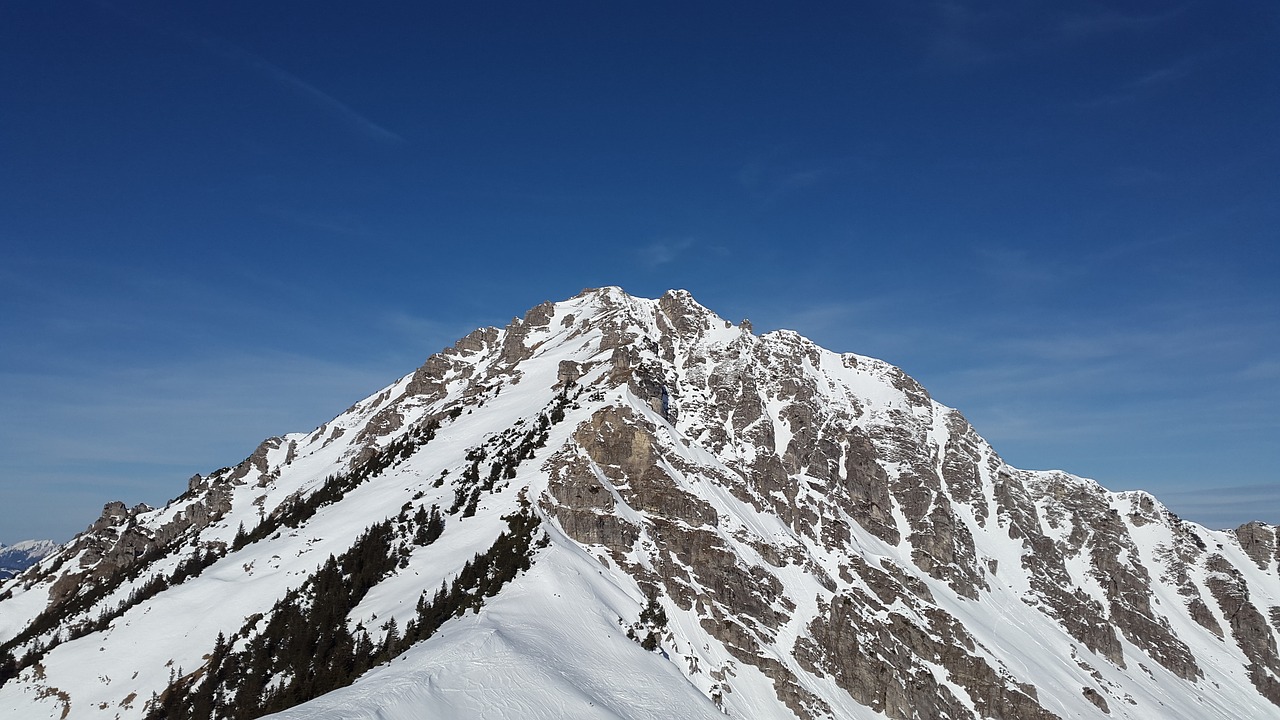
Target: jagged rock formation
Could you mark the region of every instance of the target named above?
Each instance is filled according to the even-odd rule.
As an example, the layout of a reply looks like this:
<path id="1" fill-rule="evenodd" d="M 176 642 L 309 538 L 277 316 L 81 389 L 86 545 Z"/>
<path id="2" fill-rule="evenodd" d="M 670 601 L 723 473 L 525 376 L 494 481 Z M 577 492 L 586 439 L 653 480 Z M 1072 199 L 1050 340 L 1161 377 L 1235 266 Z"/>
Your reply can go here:
<path id="1" fill-rule="evenodd" d="M 1220 533 L 1179 520 L 1145 492 L 1111 493 L 1089 479 L 1008 467 L 958 411 L 942 406 L 901 370 L 873 358 L 828 352 L 789 330 L 755 336 L 748 323 L 732 326 L 679 290 L 650 301 L 608 287 L 535 308 L 503 329 L 482 328 L 315 431 L 266 440 L 243 464 L 191 479 L 184 495 L 161 509 L 110 504 L 84 534 L 0 589 L 0 714 L 25 717 L 247 717 L 267 706 L 290 718 L 518 715 L 522 717 L 979 718 L 1280 718 L 1280 548 L 1275 527 L 1258 522 Z M 272 629 L 303 612 L 329 645 L 308 649 L 325 668 L 373 668 L 350 686 L 350 670 L 307 680 Z M 361 560 L 374 537 L 385 561 Z"/>

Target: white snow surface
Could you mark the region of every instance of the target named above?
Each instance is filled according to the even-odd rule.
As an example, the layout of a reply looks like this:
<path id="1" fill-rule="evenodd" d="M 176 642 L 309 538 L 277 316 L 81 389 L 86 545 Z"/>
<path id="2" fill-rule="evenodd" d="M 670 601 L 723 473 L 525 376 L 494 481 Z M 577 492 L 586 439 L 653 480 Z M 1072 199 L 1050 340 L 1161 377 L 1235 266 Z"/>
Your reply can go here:
<path id="1" fill-rule="evenodd" d="M 682 718 L 723 718 L 719 709 L 683 677 L 678 666 L 626 638 L 617 618 L 634 615 L 638 600 L 634 587 L 619 587 L 594 558 L 568 544 L 556 543 L 527 573 L 485 607 L 481 614 L 468 614 L 383 667 L 373 670 L 355 684 L 298 707 L 268 717 L 278 719 L 340 720 L 494 717 L 536 719 L 670 718 L 675 707 Z"/>

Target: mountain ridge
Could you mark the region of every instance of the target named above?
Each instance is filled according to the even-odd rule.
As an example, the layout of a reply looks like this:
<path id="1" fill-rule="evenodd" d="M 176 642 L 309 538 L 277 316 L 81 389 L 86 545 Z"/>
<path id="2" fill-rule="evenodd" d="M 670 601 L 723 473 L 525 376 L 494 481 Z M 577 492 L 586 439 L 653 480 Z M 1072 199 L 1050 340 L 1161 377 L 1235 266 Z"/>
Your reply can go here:
<path id="1" fill-rule="evenodd" d="M 26 540 L 17 542 L 10 546 L 0 544 L 0 580 L 5 580 L 10 578 L 34 564 L 57 548 L 59 544 L 51 540 Z"/>
<path id="2" fill-rule="evenodd" d="M 52 556 L 0 588 L 0 645 L 22 668 L 0 688 L 0 708 L 78 717 L 142 717 L 203 686 L 220 636 L 246 651 L 267 632 L 251 617 L 280 616 L 280 599 L 295 592 L 304 606 L 326 555 L 346 558 L 372 525 L 390 521 L 397 561 L 354 603 L 339 634 L 391 646 L 382 618 L 423 627 L 413 602 L 459 581 L 519 513 L 537 517 L 546 545 L 528 547 L 530 564 L 487 593 L 351 685 L 301 700 L 281 717 L 328 717 L 340 708 L 395 717 L 412 706 L 465 715 L 512 702 L 527 717 L 659 717 L 677 696 L 692 716 L 807 717 L 1177 717 L 1278 717 L 1280 609 L 1275 528 L 1258 522 L 1220 533 L 1180 520 L 1146 492 L 1115 493 L 1060 471 L 1022 471 L 1006 464 L 957 411 L 938 404 L 909 375 L 881 360 L 824 350 L 791 330 L 754 335 L 748 323 L 733 326 L 678 290 L 651 301 L 605 287 L 534 308 L 503 328 L 481 328 L 316 430 L 267 439 L 241 464 L 191 479 L 184 495 L 160 509 L 109 504 L 98 521 Z M 508 674 L 554 689 L 532 694 L 483 669 L 440 670 L 443 656 L 509 662 Z M 567 587 L 576 587 L 569 608 L 599 642 L 590 647 L 559 619 Z M 411 542 L 430 506 L 443 514 L 439 540 Z M 140 637 L 177 628 L 187 637 L 139 652 Z M 82 667 L 132 669 L 128 681 L 88 677 Z M 280 694 L 299 678 L 278 668 L 263 692 Z M 235 589 L 235 602 L 212 605 L 205 596 L 218 587 Z M 636 672 L 657 679 L 653 694 L 635 691 Z"/>

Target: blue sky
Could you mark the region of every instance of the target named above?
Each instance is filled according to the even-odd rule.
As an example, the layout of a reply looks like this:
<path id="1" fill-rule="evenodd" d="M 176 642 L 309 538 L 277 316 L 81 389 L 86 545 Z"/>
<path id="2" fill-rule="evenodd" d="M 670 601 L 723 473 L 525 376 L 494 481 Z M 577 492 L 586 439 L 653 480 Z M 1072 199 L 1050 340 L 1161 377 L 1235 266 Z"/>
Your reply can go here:
<path id="1" fill-rule="evenodd" d="M 1223 527 L 1280 517 L 1280 9 L 1273 3 L 998 3 L 994 2 L 636 3 L 15 2 L 0 4 L 0 543 L 35 537 L 70 538 L 112 499 L 159 504 L 183 491 L 188 476 L 239 462 L 266 436 L 312 429 L 479 325 L 500 325 L 538 303 L 608 284 L 648 298 L 679 286 L 731 321 L 750 317 L 757 331 L 789 327 L 832 349 L 877 356 L 903 367 L 944 403 L 959 408 L 1010 463 L 1092 476 L 1111 489 L 1149 489 L 1185 518 Z"/>

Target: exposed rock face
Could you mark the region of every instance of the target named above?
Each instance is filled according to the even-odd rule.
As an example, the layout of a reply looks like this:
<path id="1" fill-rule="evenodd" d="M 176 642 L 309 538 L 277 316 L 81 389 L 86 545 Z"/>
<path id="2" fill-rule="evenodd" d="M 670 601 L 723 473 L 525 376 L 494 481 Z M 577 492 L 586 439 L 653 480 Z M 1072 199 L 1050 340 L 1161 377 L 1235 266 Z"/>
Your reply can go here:
<path id="1" fill-rule="evenodd" d="M 440 401 L 447 393 L 447 386 L 450 381 L 457 380 L 465 381 L 472 376 L 476 368 L 475 364 L 469 361 L 489 350 L 497 340 L 500 333 L 496 328 L 483 328 L 475 331 L 461 339 L 449 350 L 433 355 L 414 373 L 406 390 L 407 395 L 417 396 L 428 402 Z"/>
<path id="2" fill-rule="evenodd" d="M 1276 557 L 1278 550 L 1275 531 L 1272 527 L 1260 522 L 1253 522 L 1241 526 L 1234 531 L 1242 548 L 1262 571 L 1270 568 Z"/>
<path id="3" fill-rule="evenodd" d="M 1105 592 L 1112 622 L 1129 641 L 1146 651 L 1153 659 L 1183 679 L 1191 680 L 1202 674 L 1185 642 L 1175 636 L 1167 620 L 1157 621 L 1158 615 L 1152 606 L 1150 591 L 1153 582 L 1140 560 L 1139 551 L 1118 511 L 1111 506 L 1109 497 L 1101 487 L 1060 474 L 1050 476 L 1041 488 L 1049 512 L 1051 526 L 1071 530 L 1066 539 L 1067 553 L 1072 556 L 1087 554 L 1091 577 Z"/>
<path id="4" fill-rule="evenodd" d="M 1083 695 L 1099 709 L 1106 714 L 1110 714 L 1110 710 L 1108 704 L 1102 694 L 1092 687 L 1085 687 L 1083 690 Z"/>
<path id="5" fill-rule="evenodd" d="M 1011 683 L 974 652 L 976 645 L 956 619 L 928 606 L 929 589 L 897 568 L 901 579 L 866 564 L 857 555 L 844 557 L 843 568 L 880 592 L 879 596 L 854 589 L 820 601 L 821 613 L 810 621 L 790 663 L 775 661 L 765 653 L 794 609 L 773 569 L 806 555 L 795 545 L 778 547 L 760 538 L 753 546 L 766 562 L 746 566 L 723 537 L 716 509 L 682 486 L 705 477 L 728 485 L 735 496 L 763 512 L 782 506 L 779 516 L 818 545 L 841 552 L 853 541 L 850 519 L 883 540 L 898 543 L 887 471 L 876 461 L 877 449 L 864 430 L 853 425 L 853 411 L 821 413 L 812 390 L 797 382 L 787 385 L 792 402 L 780 417 L 794 433 L 779 458 L 758 386 L 742 368 L 726 361 L 703 377 L 712 401 L 702 411 L 718 408 L 731 431 L 722 437 L 726 447 L 741 432 L 759 453 L 770 452 L 775 462 L 734 462 L 737 476 L 690 464 L 657 440 L 660 428 L 635 412 L 609 406 L 594 414 L 552 464 L 548 508 L 575 541 L 607 548 L 611 558 L 632 573 L 660 586 L 681 609 L 700 611 L 702 627 L 742 662 L 755 665 L 774 681 L 777 692 L 800 717 L 821 716 L 826 705 L 797 682 L 796 671 L 830 675 L 858 701 L 893 718 L 909 718 L 926 709 L 935 716 L 975 717 L 915 656 L 952 668 L 986 717 L 1049 718 L 1030 686 Z M 926 492 L 923 506 L 914 510 L 919 546 L 912 556 L 928 558 L 928 574 L 955 582 L 963 596 L 976 599 L 977 587 L 985 587 L 975 567 L 972 539 Z M 923 629 L 898 612 L 882 623 L 870 619 L 903 602 L 927 620 Z M 616 507 L 619 501 L 645 519 L 639 524 L 620 520 Z M 799 503 L 800 487 L 795 475 L 824 494 Z M 908 456 L 904 439 L 890 438 L 900 459 Z M 685 407 L 685 422 L 706 422 Z M 835 590 L 835 582 L 824 576 L 823 590 Z M 957 546 L 970 562 L 956 563 Z M 923 495 L 899 489 L 910 498 Z M 938 492 L 938 476 L 929 481 Z M 637 564 L 637 553 L 650 560 Z"/>
<path id="6" fill-rule="evenodd" d="M 1252 603 L 1248 586 L 1240 571 L 1219 554 L 1209 556 L 1206 568 L 1213 573 L 1206 582 L 1228 621 L 1231 631 L 1238 645 L 1250 662 L 1248 669 L 1250 678 L 1261 694 L 1272 702 L 1280 706 L 1280 659 L 1277 655 L 1275 629 L 1271 627 L 1257 607 Z"/>
<path id="7" fill-rule="evenodd" d="M 934 610 L 923 613 L 927 624 L 923 626 L 902 613 L 889 610 L 885 601 L 902 600 L 904 596 L 890 597 L 856 593 L 838 596 L 825 608 L 827 616 L 816 618 L 810 626 L 812 641 L 798 643 L 797 655 L 810 671 L 831 673 L 855 700 L 894 719 L 924 717 L 1037 719 L 1057 717 L 1039 705 L 1034 687 L 1012 683 L 977 655 L 974 641 L 954 619 Z M 974 703 L 976 712 L 967 708 L 950 688 L 939 683 L 930 666 L 933 662 L 945 667 Z"/>
<path id="8" fill-rule="evenodd" d="M 411 511 L 452 507 L 442 543 L 457 542 L 457 563 L 437 554 L 417 566 L 407 537 L 394 546 L 407 563 L 373 593 L 396 608 L 410 606 L 453 578 L 505 512 L 528 501 L 550 533 L 545 563 L 572 553 L 621 595 L 640 597 L 670 618 L 650 643 L 685 683 L 729 715 L 745 717 L 1044 720 L 1081 717 L 1223 719 L 1242 707 L 1280 718 L 1280 545 L 1274 527 L 1259 522 L 1218 534 L 1180 520 L 1145 492 L 1115 493 L 1067 473 L 1018 470 L 1007 465 L 958 411 L 942 406 L 902 370 L 872 358 L 828 352 L 789 330 L 755 336 L 749 323 L 732 326 L 679 290 L 648 301 L 605 287 L 559 304 L 541 304 L 503 328 L 478 329 L 394 384 L 309 434 L 269 439 L 238 466 L 190 479 L 185 495 L 160 510 L 116 503 L 40 571 L 18 579 L 85 619 L 103 608 L 75 606 L 86 590 L 138 569 L 171 578 L 179 559 L 228 545 L 258 522 L 286 517 L 217 569 L 210 588 L 240 574 L 288 590 L 315 567 L 287 561 L 345 550 L 334 537 L 343 514 L 360 512 L 411 530 Z M 197 674 L 211 648 L 202 645 L 174 664 Z M 14 683 L 46 693 L 32 665 Z M 18 644 L 24 652 L 51 638 L 47 628 Z M 238 615 L 215 628 L 230 636 L 247 623 Z M 343 619 L 350 627 L 374 625 L 368 613 Z M 139 686 L 141 698 L 165 688 Z M 427 445 L 436 428 L 447 438 Z"/>
<path id="9" fill-rule="evenodd" d="M 858 701 L 891 717 L 971 717 L 1055 717 L 1038 702 L 1036 689 L 989 659 L 956 618 L 939 608 L 918 573 L 943 583 L 961 600 L 978 601 L 993 589 L 987 578 L 1002 572 L 998 562 L 981 551 L 975 535 L 996 532 L 1021 547 L 1021 566 L 1002 569 L 1026 577 L 1025 603 L 1041 612 L 1081 646 L 1122 671 L 1150 660 L 1189 682 L 1204 676 L 1197 660 L 1152 598 L 1153 577 L 1133 536 L 1134 529 L 1168 522 L 1149 495 L 1137 494 L 1125 518 L 1102 487 L 1059 473 L 1031 473 L 1006 467 L 958 412 L 934 405 L 923 388 L 897 370 L 868 359 L 845 355 L 842 366 L 871 373 L 900 393 L 901 403 L 872 409 L 852 391 L 821 386 L 822 353 L 794 334 L 779 333 L 756 340 L 741 333 L 701 348 L 698 343 L 721 327 L 677 293 L 658 300 L 657 326 L 666 332 L 655 339 L 613 327 L 607 337 L 615 369 L 607 378 L 648 399 L 660 377 L 680 414 L 674 428 L 711 451 L 733 472 L 693 465 L 664 438 L 661 422 L 611 407 L 595 413 L 553 463 L 548 508 L 573 539 L 606 548 L 613 561 L 661 586 L 679 607 L 703 609 L 707 632 L 776 679 L 780 695 L 793 685 L 796 671 L 830 675 Z M 775 571 L 816 551 L 840 553 L 840 582 L 822 576 L 818 610 L 795 645 L 796 663 L 784 674 L 759 658 L 788 618 L 778 610 Z M 764 562 L 752 567 L 733 554 L 715 510 L 690 491 L 700 477 L 720 485 L 752 509 L 778 517 L 795 535 L 788 541 L 752 537 L 751 546 Z M 1187 602 L 1183 611 L 1209 632 L 1222 633 L 1181 558 L 1166 566 Z M 908 566 L 890 563 L 893 575 L 850 554 L 862 536 L 910 549 Z M 1270 528 L 1260 524 L 1237 531 L 1249 555 L 1262 567 L 1276 552 Z M 975 716 L 926 667 L 939 662 L 978 710 Z M 1083 695 L 1098 711 L 1111 712 L 1105 693 L 1090 686 Z M 821 706 L 796 694 L 795 710 Z M 643 521 L 624 520 L 619 505 L 636 512 Z M 655 357 L 620 349 L 655 347 Z M 946 431 L 942 442 L 931 436 L 940 422 Z M 1139 651 L 1128 657 L 1122 638 Z M 890 608 L 912 607 L 911 617 Z"/>
<path id="10" fill-rule="evenodd" d="M 233 469 L 221 471 L 207 479 L 197 474 L 188 481 L 187 492 L 167 508 L 171 512 L 158 512 L 143 503 L 129 509 L 123 502 L 115 501 L 106 504 L 100 517 L 59 552 L 63 558 L 78 557 L 77 568 L 66 572 L 49 586 L 49 605 L 54 607 L 92 588 L 109 582 L 142 561 L 167 551 L 183 538 L 190 538 L 219 519 L 231 509 L 231 491 L 234 486 L 244 484 L 254 474 L 264 482 L 272 475 L 266 456 L 281 446 L 281 438 L 271 438 L 261 443 L 253 454 Z M 148 523 L 149 516 L 156 516 L 156 520 Z"/>

